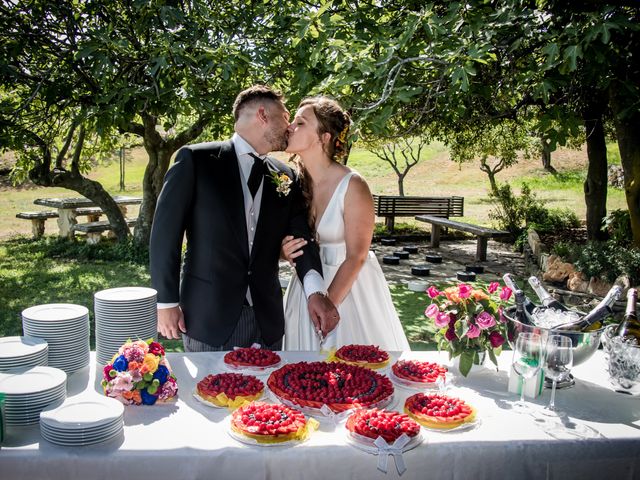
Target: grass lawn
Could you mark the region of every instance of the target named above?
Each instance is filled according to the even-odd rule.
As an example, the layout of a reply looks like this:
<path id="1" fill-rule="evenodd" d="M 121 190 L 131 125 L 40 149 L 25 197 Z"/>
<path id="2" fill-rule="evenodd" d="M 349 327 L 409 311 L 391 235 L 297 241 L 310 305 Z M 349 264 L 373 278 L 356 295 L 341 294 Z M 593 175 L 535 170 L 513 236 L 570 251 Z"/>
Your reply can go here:
<path id="1" fill-rule="evenodd" d="M 0 243 L 0 304 L 4 307 L 0 311 L 0 336 L 21 335 L 21 311 L 29 306 L 48 303 L 70 303 L 83 305 L 89 309 L 92 335 L 91 346 L 95 349 L 93 307 L 93 294 L 101 289 L 128 286 L 150 286 L 150 280 L 147 265 L 142 258 L 130 262 L 117 259 L 121 254 L 114 245 L 104 244 L 90 248 L 80 243 L 74 244 L 51 237 L 46 237 L 41 240 L 13 239 Z M 407 334 L 412 342 L 412 349 L 421 350 L 434 348 L 429 342 L 433 334 L 424 316 L 427 299 L 425 294 L 410 291 L 401 285 L 391 285 L 393 299 Z M 182 351 L 182 345 L 180 341 L 162 341 L 170 351 Z"/>

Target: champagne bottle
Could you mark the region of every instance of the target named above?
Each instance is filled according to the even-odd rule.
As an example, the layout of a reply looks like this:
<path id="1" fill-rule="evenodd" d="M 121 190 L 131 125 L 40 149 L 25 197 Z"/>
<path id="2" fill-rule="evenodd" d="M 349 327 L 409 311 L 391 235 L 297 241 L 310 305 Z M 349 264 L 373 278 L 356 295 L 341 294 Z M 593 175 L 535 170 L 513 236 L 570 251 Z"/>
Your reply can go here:
<path id="1" fill-rule="evenodd" d="M 515 315 L 516 319 L 521 323 L 530 325 L 534 325 L 533 311 L 538 307 L 529 300 L 525 295 L 523 291 L 519 289 L 515 289 L 514 294 L 516 307 L 516 311 Z"/>
<path id="2" fill-rule="evenodd" d="M 562 311 L 570 311 L 570 309 L 554 298 L 551 295 L 542 285 L 539 280 L 536 276 L 531 276 L 528 280 L 535 293 L 536 293 L 542 303 L 542 305 L 548 308 L 551 308 Z"/>
<path id="3" fill-rule="evenodd" d="M 613 314 L 612 307 L 620 296 L 621 292 L 621 288 L 618 286 L 613 286 L 599 304 L 577 322 L 571 324 L 567 324 L 556 327 L 556 329 L 562 329 L 578 331 L 593 330 L 588 328 L 597 322 L 601 322 Z"/>
<path id="4" fill-rule="evenodd" d="M 514 295 L 517 290 L 520 290 L 515 281 L 510 273 L 506 273 L 502 276 L 506 286 L 510 288 L 514 293 Z"/>
<path id="5" fill-rule="evenodd" d="M 637 296 L 638 294 L 637 289 L 633 288 L 629 288 L 627 295 L 627 304 L 625 314 L 623 320 L 616 331 L 617 335 L 631 340 L 635 339 L 636 343 L 640 346 L 640 322 L 638 319 L 636 311 Z"/>

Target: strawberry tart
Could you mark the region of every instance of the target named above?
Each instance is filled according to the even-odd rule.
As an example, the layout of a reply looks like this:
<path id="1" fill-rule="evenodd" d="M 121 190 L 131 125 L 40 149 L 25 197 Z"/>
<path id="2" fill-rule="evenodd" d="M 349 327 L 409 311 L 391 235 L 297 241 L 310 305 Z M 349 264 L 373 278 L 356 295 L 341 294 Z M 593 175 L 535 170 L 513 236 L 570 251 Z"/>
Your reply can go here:
<path id="1" fill-rule="evenodd" d="M 418 393 L 406 399 L 404 410 L 409 416 L 425 427 L 440 430 L 447 430 L 459 427 L 474 422 L 476 415 L 476 409 L 461 399 L 440 394 L 430 394 Z"/>
<path id="2" fill-rule="evenodd" d="M 224 357 L 224 362 L 227 366 L 238 369 L 250 367 L 251 368 L 266 368 L 273 367 L 279 364 L 282 358 L 275 352 L 271 350 L 251 347 L 245 348 L 236 348 L 232 351 L 228 352 Z"/>
<path id="3" fill-rule="evenodd" d="M 254 376 L 235 373 L 221 373 L 223 374 L 208 375 L 196 384 L 197 395 L 203 400 L 219 407 L 236 407 L 244 403 L 258 399 L 263 394 L 264 388 L 264 384 Z"/>
<path id="4" fill-rule="evenodd" d="M 261 402 L 252 402 L 235 410 L 231 417 L 231 431 L 242 439 L 249 439 L 253 442 L 260 444 L 274 444 L 292 441 L 302 441 L 307 438 L 310 430 L 317 428 L 317 423 L 313 419 L 307 420 L 302 412 L 284 405 Z"/>
<path id="5" fill-rule="evenodd" d="M 333 355 L 334 360 L 354 365 L 375 369 L 383 368 L 389 364 L 389 354 L 378 347 L 373 345 L 345 345 L 338 349 Z"/>
<path id="6" fill-rule="evenodd" d="M 395 377 L 401 380 L 418 384 L 435 384 L 439 378 L 445 379 L 447 368 L 439 364 L 432 362 L 409 360 L 398 360 L 392 367 L 392 371 Z"/>
<path id="7" fill-rule="evenodd" d="M 298 407 L 307 407 L 320 410 L 326 404 L 335 414 L 354 408 L 384 407 L 392 400 L 394 389 L 389 379 L 385 376 L 366 368 L 338 362 L 300 362 L 293 364 L 288 364 L 273 372 L 269 377 L 267 384 L 270 390 L 283 402 Z"/>
<path id="8" fill-rule="evenodd" d="M 349 417 L 346 423 L 346 427 L 350 434 L 354 434 L 374 440 L 381 436 L 388 443 L 392 443 L 403 434 L 405 434 L 410 437 L 416 437 L 420 431 L 420 425 L 413 420 L 407 415 L 392 411 L 373 409 L 363 409 L 355 412 Z"/>

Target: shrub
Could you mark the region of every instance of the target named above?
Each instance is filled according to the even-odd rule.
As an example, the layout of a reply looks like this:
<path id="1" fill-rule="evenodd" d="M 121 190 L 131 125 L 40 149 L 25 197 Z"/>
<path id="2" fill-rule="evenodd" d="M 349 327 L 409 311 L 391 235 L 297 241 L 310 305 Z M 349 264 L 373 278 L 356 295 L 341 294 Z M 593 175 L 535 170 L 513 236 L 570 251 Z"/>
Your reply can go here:
<path id="1" fill-rule="evenodd" d="M 373 236 L 398 235 L 426 235 L 426 231 L 418 226 L 408 223 L 396 222 L 394 226 L 394 231 L 391 233 L 385 225 L 384 223 L 376 223 L 374 227 Z"/>
<path id="2" fill-rule="evenodd" d="M 610 240 L 605 242 L 589 242 L 585 245 L 575 245 L 574 255 L 577 257 L 574 263 L 577 270 L 581 271 L 588 277 L 597 277 L 605 279 L 612 284 L 620 275 L 627 275 L 632 285 L 636 285 L 640 284 L 640 250 L 633 248 L 629 248 L 622 246 L 616 241 Z"/>
<path id="3" fill-rule="evenodd" d="M 618 209 L 613 211 L 603 219 L 602 226 L 602 230 L 607 232 L 610 239 L 624 246 L 629 246 L 633 237 L 631 226 L 630 215 L 628 210 L 622 210 Z"/>

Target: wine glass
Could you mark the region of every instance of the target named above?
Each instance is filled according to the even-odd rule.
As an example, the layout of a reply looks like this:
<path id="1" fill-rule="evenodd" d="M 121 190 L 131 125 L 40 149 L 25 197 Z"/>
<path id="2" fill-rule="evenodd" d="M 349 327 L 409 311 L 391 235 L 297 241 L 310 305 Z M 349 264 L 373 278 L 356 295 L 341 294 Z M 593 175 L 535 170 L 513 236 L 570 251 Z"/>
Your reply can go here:
<path id="1" fill-rule="evenodd" d="M 536 376 L 541 367 L 542 355 L 542 343 L 540 335 L 536 333 L 525 332 L 518 335 L 513 352 L 512 366 L 514 370 L 522 379 L 522 387 L 519 401 L 513 404 L 514 409 L 523 413 L 529 413 L 529 408 L 524 398 L 525 386 L 526 381 Z"/>
<path id="2" fill-rule="evenodd" d="M 557 415 L 555 404 L 555 393 L 558 380 L 567 376 L 573 364 L 573 356 L 572 341 L 569 337 L 561 335 L 549 335 L 546 343 L 544 365 L 545 376 L 552 380 L 552 389 L 549 403 L 545 408 L 545 414 L 552 415 Z"/>

